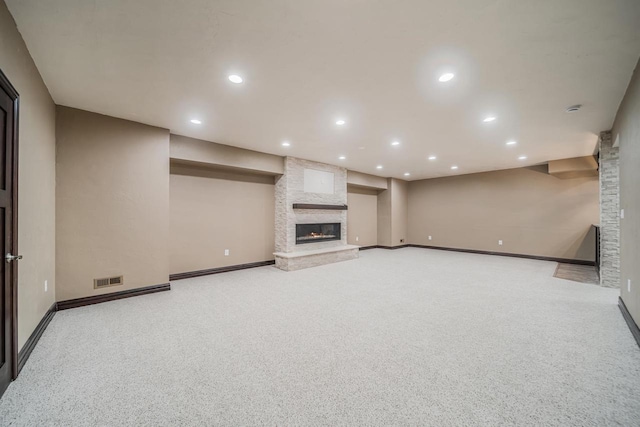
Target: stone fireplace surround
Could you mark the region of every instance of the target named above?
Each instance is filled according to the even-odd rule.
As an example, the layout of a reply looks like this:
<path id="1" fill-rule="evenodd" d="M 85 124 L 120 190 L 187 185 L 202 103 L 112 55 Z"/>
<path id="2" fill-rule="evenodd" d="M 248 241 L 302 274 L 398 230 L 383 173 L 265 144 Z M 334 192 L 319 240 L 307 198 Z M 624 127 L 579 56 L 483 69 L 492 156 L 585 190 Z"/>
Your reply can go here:
<path id="1" fill-rule="evenodd" d="M 346 241 L 347 231 L 347 209 L 336 210 L 337 205 L 347 206 L 347 170 L 341 167 L 290 157 L 284 157 L 284 174 L 276 179 L 275 190 L 276 203 L 275 222 L 275 255 L 276 267 L 286 271 L 290 271 L 357 258 L 359 253 L 358 246 L 348 245 Z M 336 240 L 308 243 L 301 245 L 296 244 L 296 224 L 312 224 L 315 223 L 341 223 L 341 240 Z M 313 209 L 305 208 L 294 208 L 294 204 L 325 205 L 327 210 L 315 205 Z M 313 179 L 319 182 L 305 182 L 305 174 L 308 180 Z M 331 188 L 331 173 L 333 184 Z"/>

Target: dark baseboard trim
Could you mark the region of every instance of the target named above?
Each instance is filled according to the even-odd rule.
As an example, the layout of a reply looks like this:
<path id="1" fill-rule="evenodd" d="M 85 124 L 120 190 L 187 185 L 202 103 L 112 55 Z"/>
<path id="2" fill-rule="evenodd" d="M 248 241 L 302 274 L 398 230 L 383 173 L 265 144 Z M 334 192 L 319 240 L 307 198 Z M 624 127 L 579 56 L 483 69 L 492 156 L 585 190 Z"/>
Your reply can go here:
<path id="1" fill-rule="evenodd" d="M 399 249 L 409 247 L 409 245 L 405 244 L 401 245 L 395 246 L 391 246 L 377 245 L 376 248 L 391 250 Z"/>
<path id="2" fill-rule="evenodd" d="M 595 261 L 570 259 L 550 257 L 532 255 L 508 253 L 478 250 L 455 248 L 433 246 L 413 244 L 403 244 L 405 245 L 393 246 L 375 245 L 363 247 L 360 247 L 360 250 L 376 249 L 375 248 L 392 250 L 410 247 L 428 249 L 432 249 L 458 252 L 478 254 L 510 257 L 549 261 L 563 263 L 582 265 L 595 266 Z"/>
<path id="3" fill-rule="evenodd" d="M 79 307 L 111 301 L 137 296 L 149 294 L 163 291 L 167 291 L 171 289 L 170 283 L 166 283 L 164 284 L 156 285 L 117 292 L 63 301 L 57 302 L 57 309 L 62 310 Z"/>
<path id="4" fill-rule="evenodd" d="M 253 268 L 271 265 L 275 265 L 275 260 L 271 260 L 267 261 L 257 262 L 229 266 L 188 272 L 172 274 L 170 276 L 170 281 L 172 281 L 202 276 L 221 273 Z"/>
<path id="5" fill-rule="evenodd" d="M 620 310 L 627 324 L 639 347 L 640 347 L 640 329 L 632 317 L 622 299 L 619 296 L 618 305 Z"/>
<path id="6" fill-rule="evenodd" d="M 422 245 L 412 244 L 406 245 L 410 247 L 441 250 L 478 254 L 510 257 L 530 259 L 556 262 L 572 264 L 595 266 L 595 261 L 582 260 L 568 259 L 533 255 L 519 254 L 498 252 L 466 249 L 442 247 Z"/>
<path id="7" fill-rule="evenodd" d="M 18 372 L 20 372 L 25 364 L 42 335 L 45 330 L 53 318 L 57 310 L 57 303 L 54 302 L 45 314 L 18 354 Z"/>
<path id="8" fill-rule="evenodd" d="M 371 245 L 369 246 L 363 246 L 359 247 L 359 249 L 360 251 L 364 250 L 375 249 L 380 247 L 376 245 Z"/>

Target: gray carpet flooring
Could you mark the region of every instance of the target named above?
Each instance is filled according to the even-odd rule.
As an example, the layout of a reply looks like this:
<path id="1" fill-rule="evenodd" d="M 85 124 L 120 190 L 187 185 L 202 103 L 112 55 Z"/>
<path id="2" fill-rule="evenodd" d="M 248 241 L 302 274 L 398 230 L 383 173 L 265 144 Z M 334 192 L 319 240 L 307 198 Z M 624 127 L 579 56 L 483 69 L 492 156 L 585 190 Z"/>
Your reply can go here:
<path id="1" fill-rule="evenodd" d="M 583 283 L 598 285 L 600 281 L 598 272 L 595 266 L 581 265 L 563 263 L 559 263 L 553 276 L 558 278 L 580 282 Z"/>
<path id="2" fill-rule="evenodd" d="M 431 425 L 640 426 L 640 352 L 616 305 L 618 291 L 552 277 L 557 264 L 550 262 L 412 248 L 362 251 L 360 259 L 289 273 L 266 267 L 174 282 L 172 291 L 58 312 L 20 375 L 0 401 L 0 424 L 22 426 L 67 426 L 332 425 Z"/>

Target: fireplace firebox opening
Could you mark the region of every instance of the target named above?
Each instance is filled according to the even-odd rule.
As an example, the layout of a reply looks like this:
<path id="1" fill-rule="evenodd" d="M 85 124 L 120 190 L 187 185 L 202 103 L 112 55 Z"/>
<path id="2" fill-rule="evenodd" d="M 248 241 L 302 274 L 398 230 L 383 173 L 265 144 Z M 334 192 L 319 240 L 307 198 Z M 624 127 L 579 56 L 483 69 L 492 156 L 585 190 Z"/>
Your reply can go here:
<path id="1" fill-rule="evenodd" d="M 341 240 L 341 223 L 318 223 L 316 224 L 296 224 L 296 244 L 314 243 L 324 241 Z"/>

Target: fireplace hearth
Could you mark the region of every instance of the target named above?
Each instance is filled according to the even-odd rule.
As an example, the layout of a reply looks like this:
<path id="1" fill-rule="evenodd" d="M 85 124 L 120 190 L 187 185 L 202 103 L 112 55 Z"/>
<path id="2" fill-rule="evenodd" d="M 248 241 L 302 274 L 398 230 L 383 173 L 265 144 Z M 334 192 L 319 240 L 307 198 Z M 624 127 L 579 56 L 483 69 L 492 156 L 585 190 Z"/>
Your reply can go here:
<path id="1" fill-rule="evenodd" d="M 315 224 L 296 224 L 296 244 L 316 243 L 326 241 L 341 240 L 341 223 L 317 223 Z"/>

